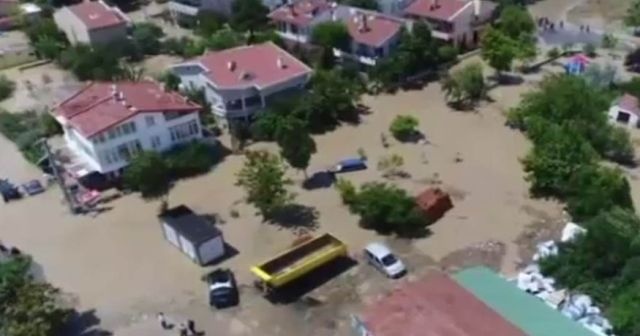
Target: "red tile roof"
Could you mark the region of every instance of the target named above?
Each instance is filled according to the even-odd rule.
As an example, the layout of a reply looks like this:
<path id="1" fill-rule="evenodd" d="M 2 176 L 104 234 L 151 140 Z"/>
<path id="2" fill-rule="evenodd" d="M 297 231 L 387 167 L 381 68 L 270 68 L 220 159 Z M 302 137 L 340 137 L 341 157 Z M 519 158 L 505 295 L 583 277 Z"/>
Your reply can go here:
<path id="1" fill-rule="evenodd" d="M 473 4 L 471 0 L 467 1 L 463 0 L 416 0 L 404 10 L 406 14 L 427 18 L 446 21 L 452 21 L 458 13 L 462 11 L 466 7 L 473 8 Z"/>
<path id="2" fill-rule="evenodd" d="M 637 97 L 626 93 L 619 99 L 618 104 L 619 108 L 634 114 L 640 117 L 640 102 Z"/>
<path id="3" fill-rule="evenodd" d="M 84 136 L 89 137 L 95 135 L 140 113 L 145 112 L 174 111 L 188 113 L 198 110 L 200 106 L 191 102 L 176 92 L 167 92 L 157 83 L 148 81 L 140 82 L 101 82 L 91 83 L 58 105 L 54 113 L 59 116 L 63 117 Z"/>
<path id="4" fill-rule="evenodd" d="M 116 9 L 108 6 L 100 1 L 89 1 L 68 7 L 68 9 L 84 23 L 89 30 L 109 27 L 126 23 L 127 21 Z"/>
<path id="5" fill-rule="evenodd" d="M 288 80 L 311 73 L 311 68 L 271 42 L 261 44 L 238 47 L 216 52 L 210 52 L 196 59 L 207 70 L 206 75 L 210 81 L 220 88 L 234 88 L 257 87 L 261 89 Z"/>
<path id="6" fill-rule="evenodd" d="M 377 13 L 369 11 L 357 11 L 348 18 L 346 24 L 352 39 L 356 42 L 375 47 L 378 47 L 382 45 L 388 40 L 400 32 L 403 25 L 401 20 Z"/>
<path id="7" fill-rule="evenodd" d="M 308 25 L 316 17 L 320 14 L 330 9 L 335 4 L 326 0 L 299 0 L 290 5 L 284 5 L 271 12 L 268 16 L 271 20 L 290 23 L 300 27 Z"/>
<path id="8" fill-rule="evenodd" d="M 433 272 L 420 281 L 406 283 L 379 301 L 368 306 L 361 318 L 371 333 L 376 336 L 476 336 L 480 335 L 503 336 L 525 336 L 526 334 L 506 320 L 445 274 Z"/>

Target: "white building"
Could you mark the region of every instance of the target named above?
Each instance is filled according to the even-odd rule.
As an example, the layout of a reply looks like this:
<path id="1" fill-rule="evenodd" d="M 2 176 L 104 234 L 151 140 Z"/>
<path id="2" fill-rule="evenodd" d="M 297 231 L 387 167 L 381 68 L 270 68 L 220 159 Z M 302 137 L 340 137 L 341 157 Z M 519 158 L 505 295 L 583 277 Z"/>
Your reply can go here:
<path id="1" fill-rule="evenodd" d="M 172 66 L 171 71 L 181 79 L 183 89 L 204 89 L 207 101 L 211 104 L 214 114 L 220 118 L 240 118 L 247 119 L 255 112 L 265 108 L 269 103 L 290 93 L 299 91 L 304 88 L 311 75 L 311 69 L 306 65 L 273 43 L 269 42 L 261 44 L 238 47 L 216 52 L 209 52 L 199 58 Z"/>
<path id="2" fill-rule="evenodd" d="M 140 82 L 109 82 L 91 83 L 58 105 L 53 112 L 55 118 L 62 125 L 67 146 L 83 165 L 85 170 L 89 172 L 95 171 L 113 177 L 118 176 L 129 163 L 134 154 L 142 150 L 165 151 L 176 145 L 201 138 L 201 126 L 198 113 L 201 108 L 176 92 L 166 92 L 159 83 L 148 81 Z"/>
<path id="3" fill-rule="evenodd" d="M 610 108 L 608 112 L 608 115 L 611 121 L 623 124 L 627 126 L 634 127 L 639 127 L 640 113 L 640 104 L 639 100 L 634 96 L 629 94 L 625 94 L 617 100 Z"/>
<path id="4" fill-rule="evenodd" d="M 111 7 L 100 1 L 86 1 L 78 4 L 61 8 L 54 13 L 53 17 L 56 24 L 60 30 L 64 32 L 68 40 L 73 44 L 82 43 L 92 45 L 103 44 L 127 38 L 127 28 L 130 22 L 127 16 L 116 7 Z"/>
<path id="5" fill-rule="evenodd" d="M 494 12 L 497 6 L 496 2 L 481 0 L 414 0 L 405 10 L 405 17 L 415 20 L 427 22 L 432 30 L 432 35 L 436 38 L 449 42 L 457 46 L 464 47 L 476 47 L 479 43 L 482 30 L 491 22 L 494 17 Z"/>
<path id="6" fill-rule="evenodd" d="M 299 43 L 311 43 L 313 29 L 319 24 L 327 22 L 336 21 L 344 23 L 351 38 L 349 47 L 345 50 L 334 50 L 335 56 L 350 58 L 366 65 L 375 65 L 378 59 L 388 56 L 393 50 L 399 40 L 400 34 L 403 27 L 409 29 L 409 22 L 400 18 L 372 11 L 341 5 L 325 0 L 301 0 L 280 7 L 269 14 L 269 18 L 276 24 L 276 31 L 282 38 Z"/>

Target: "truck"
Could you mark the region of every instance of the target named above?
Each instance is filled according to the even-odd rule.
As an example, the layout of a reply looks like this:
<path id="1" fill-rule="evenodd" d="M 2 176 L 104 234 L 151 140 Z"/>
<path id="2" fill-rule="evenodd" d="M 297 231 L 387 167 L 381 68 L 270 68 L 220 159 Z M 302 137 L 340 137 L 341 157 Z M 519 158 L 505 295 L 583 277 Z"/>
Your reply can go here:
<path id="1" fill-rule="evenodd" d="M 274 257 L 262 263 L 251 268 L 251 271 L 258 279 L 255 284 L 266 293 L 269 294 L 318 268 L 336 259 L 347 256 L 347 246 L 341 241 L 329 233 L 326 233 L 317 237 L 307 239 L 280 253 Z"/>

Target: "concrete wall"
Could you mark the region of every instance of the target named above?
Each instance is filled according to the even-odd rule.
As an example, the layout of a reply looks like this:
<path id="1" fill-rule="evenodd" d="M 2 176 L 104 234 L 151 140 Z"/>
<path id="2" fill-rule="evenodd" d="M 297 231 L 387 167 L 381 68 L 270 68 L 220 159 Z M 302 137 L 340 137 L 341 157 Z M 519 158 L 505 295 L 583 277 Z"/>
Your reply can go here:
<path id="1" fill-rule="evenodd" d="M 127 23 L 123 22 L 122 24 L 89 31 L 84 23 L 73 13 L 67 8 L 67 7 L 63 7 L 55 12 L 53 16 L 54 21 L 60 30 L 64 32 L 71 44 L 75 44 L 82 43 L 92 45 L 105 44 L 117 40 L 126 38 L 127 34 Z M 126 16 L 120 12 L 121 17 L 126 18 Z"/>
<path id="2" fill-rule="evenodd" d="M 636 114 L 622 109 L 621 110 L 619 106 L 615 105 L 610 108 L 608 112 L 608 116 L 611 122 L 630 127 L 639 127 L 638 123 L 640 119 Z M 625 124 L 620 121 L 618 121 L 618 117 L 620 113 L 625 113 L 629 115 L 629 121 Z"/>

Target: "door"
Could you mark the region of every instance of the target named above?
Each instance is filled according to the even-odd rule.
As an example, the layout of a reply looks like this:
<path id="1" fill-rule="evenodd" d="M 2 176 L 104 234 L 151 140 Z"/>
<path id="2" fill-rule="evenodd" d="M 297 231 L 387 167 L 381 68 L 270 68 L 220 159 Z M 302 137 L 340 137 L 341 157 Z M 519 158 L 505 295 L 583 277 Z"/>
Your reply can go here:
<path id="1" fill-rule="evenodd" d="M 621 112 L 618 112 L 617 118 L 616 120 L 621 123 L 627 124 L 629 122 L 630 118 L 630 114 L 625 112 L 619 111 Z"/>

